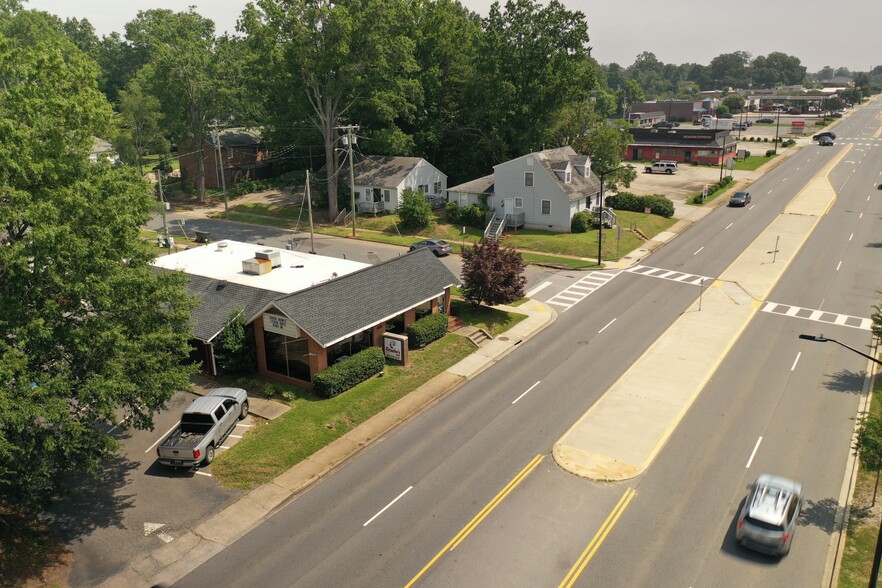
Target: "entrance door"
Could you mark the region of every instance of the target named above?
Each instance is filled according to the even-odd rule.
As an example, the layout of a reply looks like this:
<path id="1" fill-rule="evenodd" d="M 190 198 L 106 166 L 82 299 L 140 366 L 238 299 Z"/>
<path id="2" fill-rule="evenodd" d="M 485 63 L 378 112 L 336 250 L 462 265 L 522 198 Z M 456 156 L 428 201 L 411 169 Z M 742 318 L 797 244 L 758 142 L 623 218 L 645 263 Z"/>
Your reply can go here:
<path id="1" fill-rule="evenodd" d="M 504 198 L 504 213 L 507 218 L 514 214 L 514 198 Z"/>
<path id="2" fill-rule="evenodd" d="M 691 161 L 691 156 L 692 152 L 691 149 L 686 149 L 684 153 L 684 162 L 686 163 L 690 163 Z"/>
<path id="3" fill-rule="evenodd" d="M 637 161 L 642 161 L 643 159 L 643 150 L 644 149 L 635 147 L 633 151 L 633 159 Z"/>

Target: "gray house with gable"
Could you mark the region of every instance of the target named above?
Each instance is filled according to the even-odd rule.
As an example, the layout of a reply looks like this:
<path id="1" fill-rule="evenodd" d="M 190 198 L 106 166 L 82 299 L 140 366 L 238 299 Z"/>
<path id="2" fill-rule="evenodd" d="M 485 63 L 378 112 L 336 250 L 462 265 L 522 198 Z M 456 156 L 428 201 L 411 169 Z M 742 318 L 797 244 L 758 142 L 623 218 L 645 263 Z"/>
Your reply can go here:
<path id="1" fill-rule="evenodd" d="M 415 192 L 423 194 L 430 203 L 443 203 L 446 198 L 447 184 L 447 176 L 426 160 L 418 157 L 367 156 L 355 165 L 354 176 L 356 207 L 358 212 L 395 212 L 403 202 L 403 191 L 409 188 Z M 343 178 L 348 183 L 348 174 Z M 341 195 L 346 203 L 345 196 Z"/>
<path id="2" fill-rule="evenodd" d="M 448 200 L 463 206 L 470 204 L 478 205 L 485 199 L 492 217 L 506 220 L 506 226 L 532 228 L 560 232 L 570 232 L 572 215 L 599 205 L 600 180 L 591 170 L 588 156 L 578 154 L 568 146 L 533 153 L 496 165 L 493 174 L 448 189 Z"/>

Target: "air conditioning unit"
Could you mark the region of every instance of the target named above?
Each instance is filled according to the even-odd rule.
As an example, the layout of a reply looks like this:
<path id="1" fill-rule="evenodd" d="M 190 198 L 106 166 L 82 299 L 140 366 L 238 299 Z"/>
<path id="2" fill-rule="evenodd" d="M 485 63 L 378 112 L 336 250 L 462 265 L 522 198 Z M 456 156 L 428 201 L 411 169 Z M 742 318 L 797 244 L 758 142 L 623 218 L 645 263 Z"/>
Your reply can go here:
<path id="1" fill-rule="evenodd" d="M 268 273 L 272 270 L 271 261 L 264 259 L 259 259 L 251 258 L 242 261 L 242 272 L 251 275 L 262 275 Z"/>
<path id="2" fill-rule="evenodd" d="M 281 252 L 276 250 L 268 249 L 264 250 L 258 251 L 254 254 L 256 259 L 260 259 L 269 260 L 271 263 L 271 267 L 275 268 L 281 266 Z"/>

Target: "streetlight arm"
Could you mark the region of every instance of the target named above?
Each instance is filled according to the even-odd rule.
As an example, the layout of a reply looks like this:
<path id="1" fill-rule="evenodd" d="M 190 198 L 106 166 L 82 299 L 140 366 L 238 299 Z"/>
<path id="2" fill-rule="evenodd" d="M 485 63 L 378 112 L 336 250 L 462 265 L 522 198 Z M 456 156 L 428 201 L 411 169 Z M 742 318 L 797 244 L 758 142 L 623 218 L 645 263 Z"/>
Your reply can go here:
<path id="1" fill-rule="evenodd" d="M 801 339 L 819 342 L 833 342 L 854 352 L 878 364 L 882 365 L 882 361 L 872 356 L 862 352 L 848 345 L 833 339 L 826 338 L 822 335 L 816 336 L 812 335 L 800 334 L 799 337 Z"/>

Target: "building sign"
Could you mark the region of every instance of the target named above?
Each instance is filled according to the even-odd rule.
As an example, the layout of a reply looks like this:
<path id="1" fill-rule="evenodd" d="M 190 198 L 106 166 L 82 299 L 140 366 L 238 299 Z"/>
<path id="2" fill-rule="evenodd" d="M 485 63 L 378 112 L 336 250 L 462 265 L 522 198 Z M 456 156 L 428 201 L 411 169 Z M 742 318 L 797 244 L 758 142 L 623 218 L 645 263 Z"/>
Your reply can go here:
<path id="1" fill-rule="evenodd" d="M 682 139 L 687 140 L 711 140 L 715 137 L 712 135 L 682 135 Z"/>
<path id="2" fill-rule="evenodd" d="M 403 357 L 403 346 L 402 341 L 392 338 L 386 338 L 384 341 L 384 353 L 387 358 L 393 361 L 402 361 Z"/>
<path id="3" fill-rule="evenodd" d="M 386 360 L 391 363 L 396 363 L 405 366 L 410 364 L 408 349 L 408 337 L 405 335 L 401 335 L 387 332 L 383 334 L 383 349 Z"/>
<path id="4" fill-rule="evenodd" d="M 301 334 L 299 327 L 292 321 L 286 317 L 268 313 L 263 315 L 263 326 L 265 331 L 286 335 L 295 338 L 300 338 Z"/>
<path id="5" fill-rule="evenodd" d="M 792 121 L 791 124 L 791 126 L 796 127 L 804 127 L 805 125 L 805 121 Z"/>

